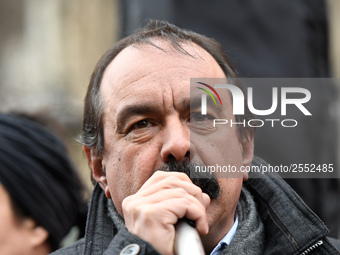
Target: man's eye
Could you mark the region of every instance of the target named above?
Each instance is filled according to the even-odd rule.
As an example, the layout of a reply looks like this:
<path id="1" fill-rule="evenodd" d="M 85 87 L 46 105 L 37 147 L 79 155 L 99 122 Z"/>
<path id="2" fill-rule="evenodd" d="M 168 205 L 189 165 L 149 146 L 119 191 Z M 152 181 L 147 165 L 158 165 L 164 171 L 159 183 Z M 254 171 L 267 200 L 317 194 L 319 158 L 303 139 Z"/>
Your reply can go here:
<path id="1" fill-rule="evenodd" d="M 142 120 L 140 121 L 139 121 L 131 126 L 131 129 L 140 129 L 148 127 L 150 124 L 151 123 L 147 120 Z"/>
<path id="2" fill-rule="evenodd" d="M 209 115 L 204 115 L 196 113 L 197 114 L 191 114 L 190 118 L 190 122 L 203 122 L 211 119 L 211 116 Z"/>

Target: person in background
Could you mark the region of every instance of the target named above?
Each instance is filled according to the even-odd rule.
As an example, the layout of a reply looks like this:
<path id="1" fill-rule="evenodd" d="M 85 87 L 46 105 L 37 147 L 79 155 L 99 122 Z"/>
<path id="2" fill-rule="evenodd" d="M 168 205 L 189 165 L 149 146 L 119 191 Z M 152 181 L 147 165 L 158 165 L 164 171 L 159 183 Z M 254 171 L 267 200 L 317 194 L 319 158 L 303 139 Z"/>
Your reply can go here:
<path id="1" fill-rule="evenodd" d="M 38 255 L 45 255 L 59 248 L 61 243 L 72 227 L 77 227 L 80 238 L 84 233 L 84 228 L 86 219 L 87 205 L 84 196 L 84 188 L 62 141 L 44 127 L 35 122 L 21 116 L 0 113 L 0 235 L 0 254 L 13 255 L 17 254 Z"/>

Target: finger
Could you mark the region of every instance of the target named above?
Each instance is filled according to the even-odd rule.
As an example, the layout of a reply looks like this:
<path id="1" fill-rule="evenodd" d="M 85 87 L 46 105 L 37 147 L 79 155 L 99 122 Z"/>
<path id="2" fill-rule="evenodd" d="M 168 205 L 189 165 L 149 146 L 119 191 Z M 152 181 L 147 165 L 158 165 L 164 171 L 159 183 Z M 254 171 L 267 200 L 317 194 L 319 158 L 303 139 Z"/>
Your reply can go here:
<path id="1" fill-rule="evenodd" d="M 157 182 L 149 185 L 140 189 L 139 194 L 142 196 L 148 196 L 162 189 L 168 190 L 169 189 L 182 188 L 189 194 L 190 194 L 195 197 L 204 205 L 206 204 L 206 201 L 204 201 L 203 194 L 201 188 L 194 184 L 193 184 L 189 178 L 180 179 L 179 180 L 178 175 L 169 175 L 163 176 L 162 174 L 163 179 L 161 179 Z"/>
<path id="2" fill-rule="evenodd" d="M 176 224 L 178 220 L 185 217 L 196 222 L 196 227 L 199 233 L 203 235 L 207 234 L 209 229 L 207 220 L 206 215 L 205 208 L 199 203 L 195 203 L 190 196 L 180 197 L 172 198 L 155 203 L 141 203 L 133 206 L 133 210 L 129 210 L 129 208 L 124 208 L 127 209 L 124 214 L 133 215 L 131 219 L 126 221 L 128 230 L 135 234 L 145 230 L 139 226 L 145 226 L 147 222 L 147 224 L 149 229 L 156 228 L 162 226 L 162 228 L 167 229 L 172 228 L 172 226 Z"/>
<path id="3" fill-rule="evenodd" d="M 181 198 L 185 198 L 189 201 L 194 204 L 196 204 L 201 207 L 201 210 L 206 210 L 205 206 L 195 197 L 190 194 L 189 194 L 182 188 L 175 188 L 173 189 L 163 189 L 156 191 L 158 192 L 153 193 L 148 196 L 140 196 L 140 194 L 137 194 L 130 196 L 123 200 L 123 213 L 127 212 L 131 213 L 135 211 L 142 211 L 146 205 L 155 204 L 175 198 L 179 199 Z"/>
<path id="4" fill-rule="evenodd" d="M 203 204 L 206 210 L 207 210 L 210 204 L 211 200 L 209 196 L 210 195 L 208 195 L 205 193 L 203 193 L 202 196 L 203 200 Z"/>
<path id="5" fill-rule="evenodd" d="M 187 174 L 179 172 L 170 172 L 160 171 L 156 171 L 142 186 L 140 190 L 144 190 L 143 189 L 148 187 L 153 184 L 158 182 L 168 177 L 173 176 L 183 181 L 192 182 Z"/>
<path id="6" fill-rule="evenodd" d="M 179 218 L 186 217 L 197 222 L 197 227 L 202 234 L 206 234 L 207 228 L 206 209 L 201 202 L 181 188 L 169 190 L 161 190 L 158 192 L 147 197 L 131 196 L 123 201 L 123 213 L 125 218 L 131 217 L 130 222 L 147 220 L 148 221 L 157 219 L 165 224 L 175 224 Z"/>
<path id="7" fill-rule="evenodd" d="M 202 208 L 201 204 L 193 203 L 187 197 L 181 198 L 175 198 L 160 202 L 155 207 L 155 211 L 165 207 L 168 209 L 164 212 L 163 216 L 169 213 L 165 218 L 170 220 L 166 223 L 173 225 L 177 223 L 178 219 L 185 218 L 192 220 L 196 222 L 196 228 L 200 234 L 204 235 L 208 233 L 209 229 L 208 223 L 207 221 L 206 212 L 204 208 Z M 173 214 L 176 217 L 172 217 Z"/>

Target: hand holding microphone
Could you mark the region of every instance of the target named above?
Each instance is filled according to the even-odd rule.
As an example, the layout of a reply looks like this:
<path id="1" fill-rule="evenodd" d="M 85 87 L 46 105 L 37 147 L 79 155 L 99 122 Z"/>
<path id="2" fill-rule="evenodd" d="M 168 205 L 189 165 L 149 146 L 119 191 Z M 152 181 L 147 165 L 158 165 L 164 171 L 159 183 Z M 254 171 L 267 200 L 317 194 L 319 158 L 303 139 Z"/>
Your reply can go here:
<path id="1" fill-rule="evenodd" d="M 209 196 L 203 192 L 200 188 L 193 184 L 186 174 L 177 172 L 166 172 L 158 171 L 151 176 L 142 186 L 139 191 L 132 195 L 125 198 L 122 203 L 123 215 L 127 229 L 132 233 L 150 243 L 157 250 L 162 254 L 170 255 L 176 253 L 177 255 L 188 254 L 204 254 L 202 247 L 199 234 L 204 235 L 208 233 L 209 228 L 206 216 L 206 210 L 210 202 Z M 196 228 L 192 227 L 185 220 L 186 217 L 196 223 Z M 197 253 L 193 253 L 196 248 L 198 249 Z M 186 251 L 188 246 L 189 252 Z"/>

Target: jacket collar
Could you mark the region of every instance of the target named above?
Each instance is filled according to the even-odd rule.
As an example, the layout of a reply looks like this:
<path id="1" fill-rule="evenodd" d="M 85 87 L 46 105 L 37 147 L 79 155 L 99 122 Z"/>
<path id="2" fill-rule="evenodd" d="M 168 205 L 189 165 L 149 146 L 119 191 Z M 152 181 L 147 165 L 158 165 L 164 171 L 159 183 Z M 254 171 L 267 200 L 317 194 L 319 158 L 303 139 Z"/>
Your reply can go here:
<path id="1" fill-rule="evenodd" d="M 275 173 L 269 173 L 265 175 L 258 173 L 251 173 L 248 180 L 244 184 L 253 195 L 258 205 L 260 214 L 265 226 L 266 240 L 267 245 L 266 250 L 271 254 L 278 254 L 284 250 L 286 254 L 292 254 L 297 251 L 301 252 L 307 249 L 319 241 L 327 235 L 328 230 L 324 223 L 311 211 L 303 201 L 292 189 L 288 184 Z M 267 165 L 267 163 L 255 156 L 252 165 Z"/>
<path id="2" fill-rule="evenodd" d="M 107 203 L 107 199 L 103 191 L 97 182 L 94 188 L 89 206 L 86 228 L 85 235 L 85 246 L 83 254 L 85 255 L 98 254 L 103 254 L 105 250 L 111 241 L 113 237 L 117 232 L 112 221 L 108 215 Z"/>

